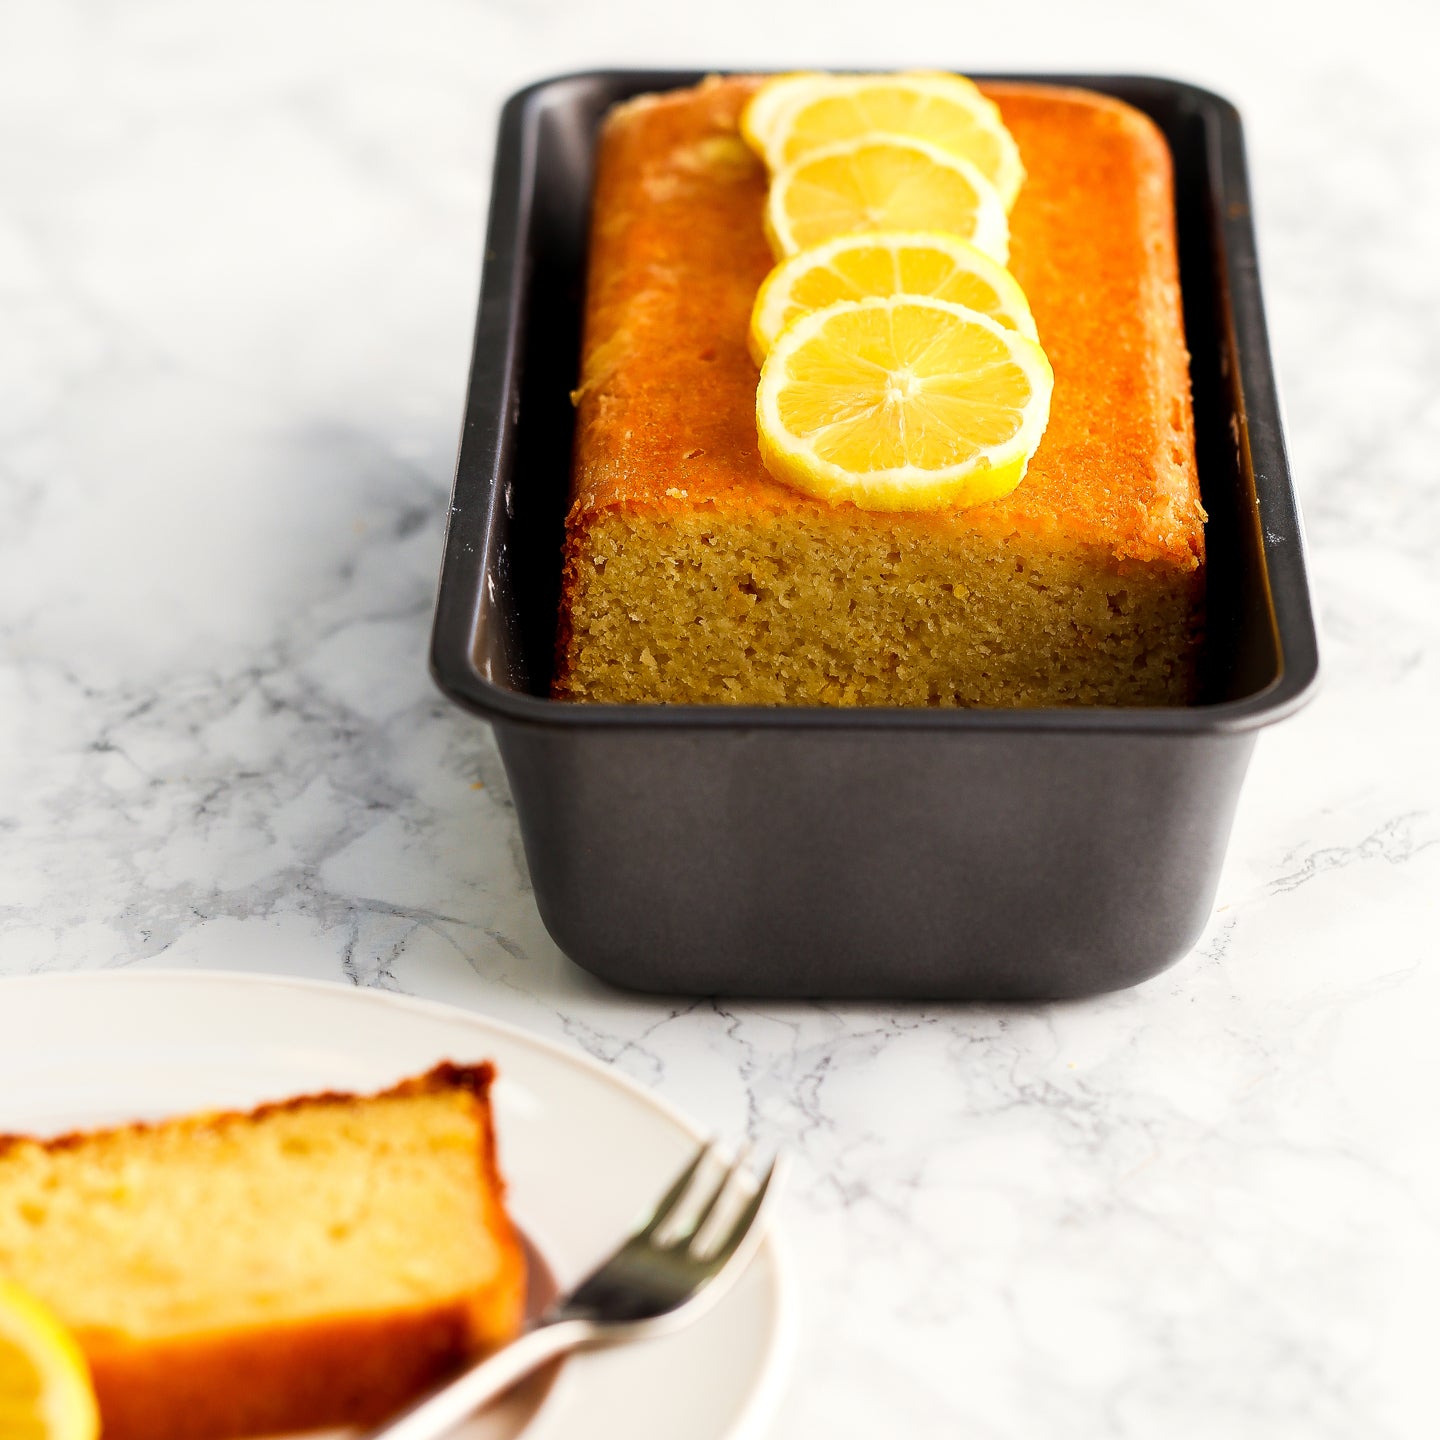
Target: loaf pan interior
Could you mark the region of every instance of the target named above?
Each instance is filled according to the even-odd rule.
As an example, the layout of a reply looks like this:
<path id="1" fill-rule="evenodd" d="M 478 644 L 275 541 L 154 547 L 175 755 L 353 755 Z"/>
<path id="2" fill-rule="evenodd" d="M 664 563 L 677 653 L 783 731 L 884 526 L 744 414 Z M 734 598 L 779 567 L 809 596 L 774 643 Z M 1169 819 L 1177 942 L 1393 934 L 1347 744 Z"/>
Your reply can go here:
<path id="1" fill-rule="evenodd" d="M 586 242 L 596 133 L 606 109 L 631 95 L 696 83 L 699 73 L 603 72 L 545 81 L 513 97 L 502 118 L 475 354 L 439 600 L 432 661 L 438 682 L 454 699 L 482 712 L 577 723 L 623 707 L 570 706 L 547 701 L 553 665 L 564 513 L 567 505 L 574 416 L 569 396 L 578 372 Z M 1261 306 L 1239 121 L 1232 107 L 1213 94 L 1176 82 L 1134 77 L 1007 76 L 998 78 L 1080 85 L 1117 96 L 1147 112 L 1165 133 L 1174 159 L 1180 270 L 1192 375 L 1198 464 L 1208 521 L 1207 631 L 1200 704 L 1188 711 L 1190 727 L 1246 728 L 1277 718 L 1301 702 L 1316 676 L 1315 640 L 1305 577 L 1300 525 L 1284 450 Z M 1137 725 L 1145 715 L 1181 721 L 1178 711 L 1088 712 L 1087 723 Z M 951 723 L 996 722 L 1003 712 L 948 711 Z M 664 707 L 675 717 L 709 707 Z"/>

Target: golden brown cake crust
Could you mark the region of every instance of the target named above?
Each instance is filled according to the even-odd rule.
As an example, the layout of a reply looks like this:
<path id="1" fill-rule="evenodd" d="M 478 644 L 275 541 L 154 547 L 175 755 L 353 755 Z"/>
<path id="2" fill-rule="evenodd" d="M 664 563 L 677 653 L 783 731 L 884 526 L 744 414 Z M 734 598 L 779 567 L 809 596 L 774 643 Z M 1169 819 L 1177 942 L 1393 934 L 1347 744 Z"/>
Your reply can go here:
<path id="1" fill-rule="evenodd" d="M 488 1061 L 466 1066 L 445 1060 L 421 1075 L 412 1077 L 370 1097 L 351 1092 L 329 1090 L 304 1094 L 261 1104 L 249 1110 L 215 1110 L 179 1117 L 186 1125 L 205 1126 L 255 1122 L 279 1113 L 320 1105 L 344 1106 L 364 1098 L 400 1098 L 462 1089 L 469 1092 L 488 1111 L 489 1091 L 495 1077 L 495 1069 Z M 141 1134 L 168 1127 L 176 1121 L 134 1121 L 121 1125 L 70 1132 L 45 1138 L 10 1132 L 0 1132 L 0 1157 L 13 1145 L 38 1145 L 49 1151 L 69 1148 L 105 1137 Z M 501 1185 L 498 1174 L 493 1172 L 494 1156 L 489 1159 L 496 1185 Z"/>
<path id="2" fill-rule="evenodd" d="M 505 1186 L 498 1169 L 489 1094 L 495 1073 L 491 1064 L 463 1065 L 444 1062 L 371 1098 L 403 1098 L 463 1091 L 472 1097 L 482 1136 L 476 1159 L 487 1204 L 486 1228 L 499 1253 L 499 1268 L 483 1297 L 382 1314 L 357 1315 L 140 1342 L 82 1331 L 76 1336 L 91 1368 L 102 1418 L 102 1440 L 212 1440 L 375 1422 L 469 1357 L 511 1338 L 523 1320 L 527 1268 L 521 1241 L 502 1204 Z M 327 1091 L 264 1104 L 251 1111 L 218 1111 L 182 1119 L 200 1130 L 250 1124 L 276 1114 L 319 1106 L 348 1106 L 363 1098 L 347 1092 Z M 0 1133 L 0 1159 L 13 1147 L 38 1145 L 49 1151 L 72 1149 L 100 1138 L 142 1134 L 166 1127 L 164 1122 L 145 1122 L 42 1139 Z"/>
<path id="3" fill-rule="evenodd" d="M 1016 139 L 1029 174 L 1011 217 L 1011 268 L 1028 297 L 1056 377 L 1049 428 L 1021 486 L 1008 497 L 975 508 L 912 513 L 912 524 L 1041 534 L 1106 547 L 1120 560 L 1166 558 L 1189 570 L 1203 561 L 1203 535 L 1174 242 L 1171 166 L 1166 142 L 1148 117 L 1118 101 L 1091 92 L 1036 85 L 984 85 Z M 738 136 L 738 114 L 759 81 L 736 76 L 619 106 L 607 119 L 599 150 L 583 344 L 572 519 L 613 505 L 674 514 L 707 504 L 756 512 L 829 509 L 772 479 L 759 460 L 753 414 L 758 373 L 745 344 L 756 289 L 775 262 L 761 228 L 766 173 Z"/>

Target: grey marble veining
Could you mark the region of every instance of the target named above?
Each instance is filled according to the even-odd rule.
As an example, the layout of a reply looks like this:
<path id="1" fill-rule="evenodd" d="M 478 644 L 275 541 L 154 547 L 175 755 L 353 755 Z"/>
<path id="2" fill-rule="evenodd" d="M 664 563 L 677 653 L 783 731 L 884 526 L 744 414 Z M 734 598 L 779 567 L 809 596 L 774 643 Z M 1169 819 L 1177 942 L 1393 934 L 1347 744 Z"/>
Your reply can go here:
<path id="1" fill-rule="evenodd" d="M 777 1433 L 793 1436 L 1416 1438 L 1434 1433 L 1430 1341 L 1440 1269 L 1439 973 L 1440 679 L 1440 110 L 1428 83 L 1435 23 L 1401 0 L 1306 19 L 1284 5 L 952 7 L 933 3 L 685 6 L 480 3 L 15 5 L 0 17 L 0 974 L 144 964 L 286 971 L 450 1000 L 580 1046 L 714 1126 L 786 1145 L 798 1159 L 788 1224 L 803 1291 L 801 1352 Z M 665 1003 L 610 992 L 559 956 L 534 911 L 504 777 L 487 731 L 433 693 L 423 662 L 475 297 L 486 174 L 498 100 L 529 77 L 608 63 L 855 63 L 1133 71 L 1191 77 L 1237 100 L 1248 122 L 1267 295 L 1324 636 L 1325 688 L 1313 707 L 1260 740 L 1210 927 L 1189 959 L 1138 990 L 1084 1003 L 1022 1009 Z"/>

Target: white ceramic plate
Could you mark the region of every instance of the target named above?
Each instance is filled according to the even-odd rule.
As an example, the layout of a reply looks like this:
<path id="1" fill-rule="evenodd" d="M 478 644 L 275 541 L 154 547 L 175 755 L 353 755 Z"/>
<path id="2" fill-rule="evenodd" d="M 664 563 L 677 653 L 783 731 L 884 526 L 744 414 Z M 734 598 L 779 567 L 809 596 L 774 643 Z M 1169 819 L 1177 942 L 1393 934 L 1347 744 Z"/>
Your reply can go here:
<path id="1" fill-rule="evenodd" d="M 463 1010 L 370 990 L 249 974 L 124 970 L 0 980 L 0 1132 L 53 1133 L 213 1107 L 249 1107 L 261 1101 L 328 1088 L 377 1090 L 444 1059 L 494 1061 L 500 1073 L 494 1092 L 501 1161 L 515 1218 L 562 1288 L 575 1282 L 623 1236 L 695 1149 L 696 1128 L 642 1089 L 585 1057 Z M 790 1307 L 779 1247 L 772 1232 L 732 1291 L 687 1331 L 654 1342 L 573 1357 L 458 1433 L 473 1440 L 736 1440 L 754 1440 L 773 1415 L 791 1348 Z"/>

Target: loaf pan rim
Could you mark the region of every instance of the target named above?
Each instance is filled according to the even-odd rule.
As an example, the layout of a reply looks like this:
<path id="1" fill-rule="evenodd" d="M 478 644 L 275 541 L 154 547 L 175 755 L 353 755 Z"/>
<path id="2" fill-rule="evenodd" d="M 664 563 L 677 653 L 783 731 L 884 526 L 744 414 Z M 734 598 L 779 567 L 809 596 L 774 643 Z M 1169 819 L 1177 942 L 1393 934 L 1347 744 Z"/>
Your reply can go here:
<path id="1" fill-rule="evenodd" d="M 1251 427 L 1260 418 L 1270 433 L 1258 437 L 1267 464 L 1254 466 L 1261 544 L 1280 661 L 1278 673 L 1262 688 L 1236 699 L 1185 707 L 1099 707 L 957 708 L 632 704 L 566 701 L 512 690 L 487 678 L 474 661 L 484 554 L 461 535 L 466 464 L 476 370 L 503 310 L 499 429 L 483 467 L 491 471 L 483 530 L 487 536 L 498 487 L 492 483 L 513 423 L 514 354 L 519 331 L 520 263 L 533 183 L 534 127 L 546 102 L 568 84 L 604 81 L 661 90 L 694 84 L 711 75 L 785 73 L 771 68 L 599 67 L 542 77 L 513 92 L 503 107 L 498 130 L 482 280 L 462 431 L 446 528 L 428 665 L 436 685 L 451 701 L 483 718 L 558 728 L 724 730 L 785 728 L 818 730 L 939 729 L 971 733 L 1023 731 L 1215 736 L 1250 732 L 1288 717 L 1312 699 L 1319 677 L 1319 654 L 1307 577 L 1303 525 L 1285 452 L 1281 414 L 1263 309 L 1239 109 L 1223 95 L 1188 81 L 1137 73 L 969 72 L 975 80 L 1096 89 L 1105 94 L 1105 86 L 1150 86 L 1179 95 L 1213 114 L 1219 126 L 1220 172 L 1212 182 L 1233 197 L 1220 221 L 1238 349 L 1247 355 L 1245 398 L 1261 402 L 1242 421 L 1253 450 Z"/>

